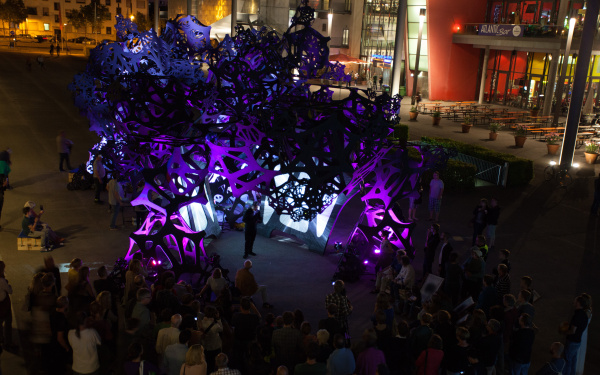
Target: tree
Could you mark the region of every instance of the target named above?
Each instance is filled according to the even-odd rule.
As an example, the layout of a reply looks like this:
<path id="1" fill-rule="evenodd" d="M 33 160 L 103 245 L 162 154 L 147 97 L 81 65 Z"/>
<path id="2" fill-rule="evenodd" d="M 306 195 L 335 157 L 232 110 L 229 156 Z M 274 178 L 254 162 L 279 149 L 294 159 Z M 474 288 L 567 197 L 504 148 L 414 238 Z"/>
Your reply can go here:
<path id="1" fill-rule="evenodd" d="M 66 13 L 66 17 L 68 21 L 75 29 L 79 29 L 83 28 L 84 30 L 84 35 L 87 36 L 87 21 L 84 16 L 82 12 L 79 10 L 74 9 Z"/>
<path id="2" fill-rule="evenodd" d="M 8 22 L 10 30 L 11 24 L 14 29 L 19 24 L 25 21 L 27 17 L 27 10 L 24 4 L 23 0 L 7 0 L 2 4 L 0 4 L 0 18 L 4 23 L 4 21 Z"/>
<path id="3" fill-rule="evenodd" d="M 153 22 L 143 14 L 141 12 L 137 12 L 135 16 L 134 22 L 136 23 L 138 27 L 138 31 L 142 32 L 150 30 L 153 26 Z"/>
<path id="4" fill-rule="evenodd" d="M 97 33 L 101 30 L 103 22 L 110 19 L 110 14 L 109 10 L 106 6 L 99 4 L 97 0 L 93 0 L 91 4 L 81 6 L 79 10 L 72 10 L 65 15 L 73 27 L 78 29 L 82 28 L 84 29 L 84 33 L 87 37 L 87 29 L 90 25 L 92 29 L 92 33 Z"/>
<path id="5" fill-rule="evenodd" d="M 92 33 L 99 33 L 102 27 L 104 21 L 110 20 L 110 12 L 108 8 L 104 5 L 100 4 L 98 0 L 93 0 L 89 5 L 81 6 L 80 10 L 87 22 L 92 28 Z"/>

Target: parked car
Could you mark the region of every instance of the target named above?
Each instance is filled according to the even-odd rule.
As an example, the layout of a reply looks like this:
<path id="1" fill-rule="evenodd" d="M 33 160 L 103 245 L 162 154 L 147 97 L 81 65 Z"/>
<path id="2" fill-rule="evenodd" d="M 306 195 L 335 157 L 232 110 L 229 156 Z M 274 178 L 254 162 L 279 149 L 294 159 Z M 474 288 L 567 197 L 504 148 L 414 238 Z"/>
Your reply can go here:
<path id="1" fill-rule="evenodd" d="M 54 36 L 52 35 L 37 35 L 37 37 L 36 37 L 39 43 L 41 43 L 45 41 L 54 41 Z"/>
<path id="2" fill-rule="evenodd" d="M 83 44 L 94 45 L 97 43 L 95 39 L 90 38 L 86 37 L 76 37 L 78 38 L 69 39 L 68 42 L 73 43 Z"/>

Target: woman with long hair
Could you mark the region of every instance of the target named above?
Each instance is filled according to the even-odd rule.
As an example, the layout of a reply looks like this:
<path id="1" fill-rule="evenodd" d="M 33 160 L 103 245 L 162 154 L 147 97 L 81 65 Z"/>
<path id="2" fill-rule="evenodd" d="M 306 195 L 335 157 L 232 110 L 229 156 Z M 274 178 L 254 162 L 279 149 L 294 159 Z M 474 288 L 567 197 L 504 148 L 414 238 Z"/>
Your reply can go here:
<path id="1" fill-rule="evenodd" d="M 73 312 L 76 313 L 85 310 L 91 302 L 94 302 L 96 297 L 95 293 L 89 281 L 89 276 L 90 272 L 89 267 L 85 266 L 79 269 L 79 276 L 77 284 L 73 289 L 69 297 L 72 302 Z"/>
<path id="2" fill-rule="evenodd" d="M 78 283 L 79 279 L 79 270 L 83 265 L 83 261 L 79 258 L 74 258 L 71 262 L 69 266 L 68 275 L 68 281 L 65 287 L 69 295 L 71 295 Z"/>
<path id="3" fill-rule="evenodd" d="M 416 375 L 437 375 L 444 356 L 442 339 L 439 335 L 435 334 L 431 336 L 431 337 L 428 343 L 428 347 L 420 353 L 415 364 L 417 370 Z"/>
<path id="4" fill-rule="evenodd" d="M 135 298 L 134 278 L 138 275 L 143 275 L 143 268 L 141 260 L 135 258 L 130 261 L 125 277 L 126 281 L 124 296 L 124 302 L 125 302 L 132 298 Z"/>
<path id="5" fill-rule="evenodd" d="M 182 366 L 180 371 L 180 375 L 207 375 L 207 365 L 204 354 L 204 349 L 202 345 L 192 345 L 188 350 L 186 354 L 186 358 L 185 362 Z"/>
<path id="6" fill-rule="evenodd" d="M 118 318 L 113 311 L 112 296 L 111 292 L 107 291 L 101 291 L 96 297 L 96 301 L 100 305 L 101 311 L 101 318 L 111 324 L 111 327 L 116 328 L 118 322 Z"/>
<path id="7" fill-rule="evenodd" d="M 101 340 L 97 331 L 90 327 L 90 319 L 82 312 L 77 313 L 77 327 L 68 332 L 68 340 L 73 352 L 73 362 L 72 369 L 75 374 L 94 374 L 99 370 L 100 366 L 97 349 L 97 345 L 101 345 Z"/>

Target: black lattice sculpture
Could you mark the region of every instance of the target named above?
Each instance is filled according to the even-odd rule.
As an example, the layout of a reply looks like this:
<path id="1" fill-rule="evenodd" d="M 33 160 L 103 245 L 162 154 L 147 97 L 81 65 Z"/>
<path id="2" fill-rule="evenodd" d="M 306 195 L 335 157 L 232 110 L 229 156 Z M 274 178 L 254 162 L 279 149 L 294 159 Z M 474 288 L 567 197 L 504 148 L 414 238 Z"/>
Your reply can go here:
<path id="1" fill-rule="evenodd" d="M 93 152 L 103 152 L 112 172 L 135 183 L 143 180 L 145 184 L 133 203 L 145 205 L 151 212 L 143 227 L 132 236 L 130 253 L 138 249 L 154 257 L 163 257 L 176 268 L 196 264 L 202 253 L 202 238 L 206 235 L 218 233 L 212 198 L 206 187 L 206 180 L 215 176 L 222 178 L 232 196 L 237 197 L 250 192 L 264 196 L 277 215 L 288 215 L 293 221 L 312 220 L 325 211 L 340 195 L 355 191 L 361 179 L 372 171 L 387 149 L 392 123 L 397 120 L 401 98 L 354 89 L 344 99 L 334 100 L 332 90 L 325 86 L 316 89 L 306 82 L 323 70 L 323 77 L 337 81 L 349 81 L 342 65 L 329 63 L 328 39 L 312 29 L 313 11 L 304 0 L 287 32 L 281 35 L 265 27 L 259 30 L 238 28 L 236 36 L 228 36 L 214 49 L 209 42 L 210 29 L 192 16 L 180 16 L 168 22 L 165 33 L 159 37 L 152 31 L 138 33 L 136 25 L 118 15 L 116 29 L 121 42 L 101 44 L 93 50 L 86 72 L 77 75 L 70 87 L 75 96 L 75 103 L 90 120 L 90 129 L 103 137 Z"/>

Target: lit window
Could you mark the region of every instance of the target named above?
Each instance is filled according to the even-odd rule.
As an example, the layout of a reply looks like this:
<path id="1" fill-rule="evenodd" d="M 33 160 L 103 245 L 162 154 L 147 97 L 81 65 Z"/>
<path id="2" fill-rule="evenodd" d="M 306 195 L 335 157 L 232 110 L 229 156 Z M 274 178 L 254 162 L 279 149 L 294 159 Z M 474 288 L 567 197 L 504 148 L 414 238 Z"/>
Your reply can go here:
<path id="1" fill-rule="evenodd" d="M 44 31 L 49 31 L 50 29 L 50 24 L 48 23 L 44 23 Z"/>
<path id="2" fill-rule="evenodd" d="M 346 27 L 345 27 L 342 34 L 342 46 L 348 47 L 349 43 L 349 29 Z"/>

